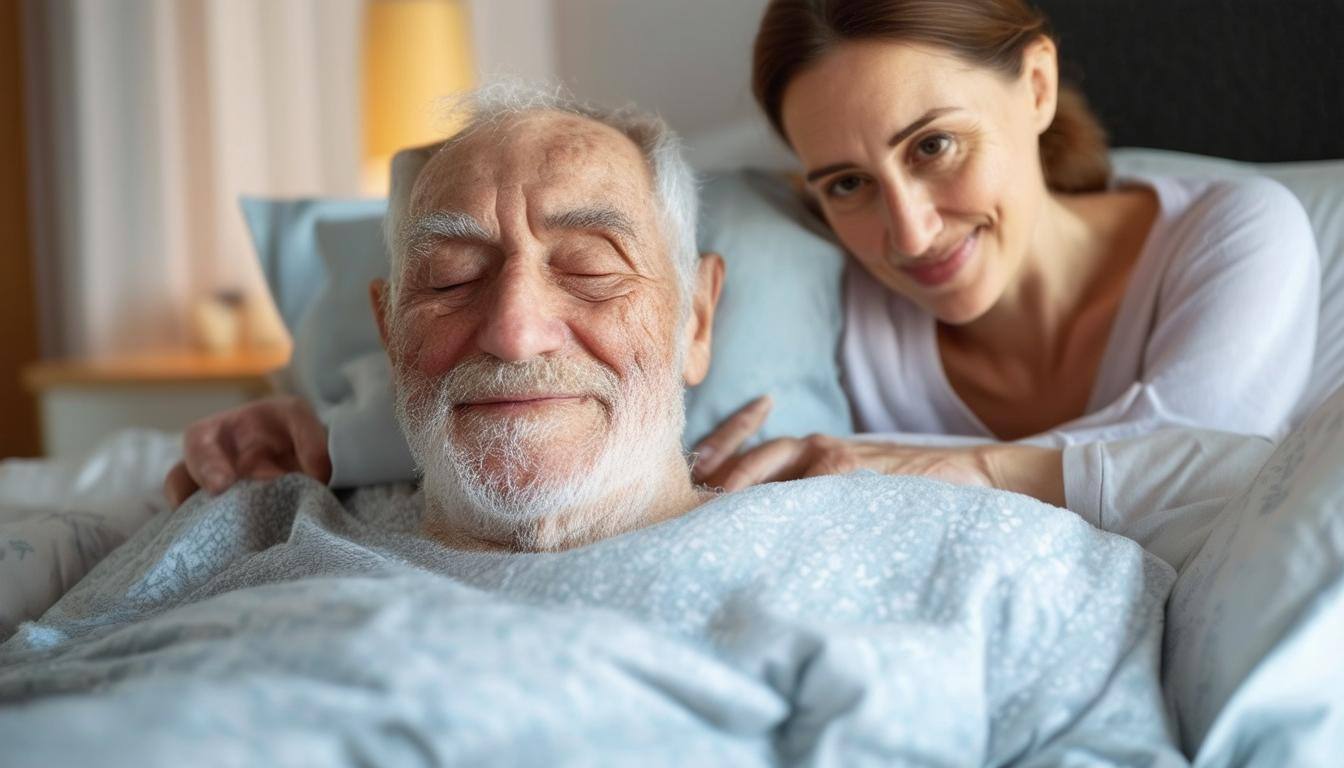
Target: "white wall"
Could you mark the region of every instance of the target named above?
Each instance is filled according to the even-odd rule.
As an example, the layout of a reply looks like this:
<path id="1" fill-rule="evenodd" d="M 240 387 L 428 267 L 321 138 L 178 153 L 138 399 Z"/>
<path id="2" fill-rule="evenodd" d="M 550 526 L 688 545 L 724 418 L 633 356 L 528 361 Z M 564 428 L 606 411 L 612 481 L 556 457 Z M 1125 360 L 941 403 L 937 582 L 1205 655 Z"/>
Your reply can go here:
<path id="1" fill-rule="evenodd" d="M 556 78 L 555 43 L 555 27 L 553 13 L 553 0 L 467 0 L 472 22 L 477 68 L 485 76 L 510 74 L 533 80 L 549 81 Z"/>
<path id="2" fill-rule="evenodd" d="M 582 98 L 609 104 L 635 103 L 662 114 L 687 140 L 693 162 L 703 168 L 749 165 L 788 165 L 791 158 L 773 137 L 750 97 L 750 47 L 766 0 L 474 0 L 472 8 L 479 69 L 484 73 L 511 72 L 528 78 L 561 80 Z"/>

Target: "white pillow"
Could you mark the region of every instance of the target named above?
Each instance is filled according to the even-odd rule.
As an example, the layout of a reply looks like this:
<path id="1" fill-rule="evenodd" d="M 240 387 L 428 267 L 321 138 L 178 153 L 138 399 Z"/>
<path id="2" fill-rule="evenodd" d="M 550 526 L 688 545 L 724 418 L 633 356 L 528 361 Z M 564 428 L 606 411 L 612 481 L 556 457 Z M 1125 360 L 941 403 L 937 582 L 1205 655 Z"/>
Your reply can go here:
<path id="1" fill-rule="evenodd" d="M 1248 490 L 1224 508 L 1202 546 L 1183 568 L 1168 603 L 1164 656 L 1164 687 L 1185 751 L 1197 755 L 1196 765 L 1335 765 L 1344 754 L 1344 387 L 1340 388 L 1279 445 Z"/>
<path id="2" fill-rule="evenodd" d="M 1261 175 L 1275 180 L 1287 187 L 1299 199 L 1311 221 L 1321 261 L 1321 304 L 1313 374 L 1296 413 L 1295 423 L 1308 415 L 1344 382 L 1344 160 L 1272 164 L 1252 164 L 1168 151 L 1130 148 L 1113 150 L 1112 157 L 1116 172 L 1201 177 L 1231 177 Z"/>

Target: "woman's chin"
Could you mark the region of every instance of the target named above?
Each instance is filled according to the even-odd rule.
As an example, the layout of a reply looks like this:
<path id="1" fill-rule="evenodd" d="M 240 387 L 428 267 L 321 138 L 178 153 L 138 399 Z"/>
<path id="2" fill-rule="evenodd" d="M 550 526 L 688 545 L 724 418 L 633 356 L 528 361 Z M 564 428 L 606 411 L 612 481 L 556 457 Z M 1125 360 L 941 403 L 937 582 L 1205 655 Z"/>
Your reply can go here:
<path id="1" fill-rule="evenodd" d="M 978 286 L 973 285 L 960 290 L 929 298 L 923 305 L 939 322 L 949 325 L 960 326 L 972 323 L 984 316 L 994 306 L 995 298 L 989 291 L 977 290 Z"/>

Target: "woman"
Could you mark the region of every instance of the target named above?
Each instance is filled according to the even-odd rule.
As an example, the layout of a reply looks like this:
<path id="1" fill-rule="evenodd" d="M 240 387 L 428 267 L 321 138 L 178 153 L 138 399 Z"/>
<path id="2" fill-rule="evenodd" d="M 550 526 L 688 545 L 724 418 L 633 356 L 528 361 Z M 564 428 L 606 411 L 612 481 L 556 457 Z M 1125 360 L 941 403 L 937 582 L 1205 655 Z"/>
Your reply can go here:
<path id="1" fill-rule="evenodd" d="M 1169 178 L 1111 180 L 1103 131 L 1078 92 L 1058 83 L 1056 47 L 1044 16 L 1022 0 L 776 0 L 768 5 L 755 42 L 753 88 L 762 110 L 802 163 L 808 193 L 860 268 L 849 270 L 842 364 L 860 432 L 956 435 L 996 442 L 1026 438 L 1048 445 L 1124 438 L 1171 426 L 1190 426 L 1271 437 L 1281 434 L 1310 373 L 1318 301 L 1317 257 L 1309 223 L 1293 195 L 1269 181 L 1210 182 Z M 733 489 L 756 483 L 866 468 L 889 473 L 919 473 L 1013 489 L 1063 504 L 1059 452 L 1014 446 L 914 449 L 888 440 L 780 439 L 737 454 L 769 410 L 757 400 L 703 442 L 696 470 L 701 480 Z"/>

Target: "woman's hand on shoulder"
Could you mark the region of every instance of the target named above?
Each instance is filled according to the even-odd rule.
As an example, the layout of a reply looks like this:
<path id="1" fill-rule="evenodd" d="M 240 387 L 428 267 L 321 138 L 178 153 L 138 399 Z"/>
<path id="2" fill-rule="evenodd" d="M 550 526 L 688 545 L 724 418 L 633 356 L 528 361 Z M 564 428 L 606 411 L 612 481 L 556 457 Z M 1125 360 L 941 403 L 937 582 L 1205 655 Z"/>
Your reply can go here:
<path id="1" fill-rule="evenodd" d="M 283 396 L 260 400 L 199 420 L 188 427 L 183 436 L 184 458 L 172 468 L 165 480 L 164 493 L 174 509 L 201 487 L 213 494 L 221 493 L 241 479 L 271 479 L 290 472 L 301 472 L 327 483 L 333 473 L 327 446 L 327 431 L 307 402 L 299 397 Z"/>
<path id="2" fill-rule="evenodd" d="M 734 466 L 740 457 L 739 452 L 744 444 L 762 428 L 772 407 L 772 401 L 767 394 L 748 403 L 726 419 L 698 444 L 692 453 L 692 472 L 696 482 L 709 483 L 720 476 L 722 470 Z"/>
<path id="3" fill-rule="evenodd" d="M 803 438 L 777 438 L 735 456 L 702 481 L 732 491 L 762 483 L 843 474 L 865 469 L 888 475 L 919 475 L 961 485 L 993 487 L 984 453 L 977 448 L 939 448 L 907 446 L 814 434 Z"/>
<path id="4" fill-rule="evenodd" d="M 698 482 L 732 491 L 763 483 L 854 472 L 863 469 L 891 475 L 922 475 L 962 485 L 993 486 L 989 455 L 979 448 L 926 448 L 816 434 L 802 438 L 777 438 L 745 451 L 739 450 L 762 426 L 771 406 L 767 396 L 748 404 L 726 420 L 697 447 L 693 475 Z"/>

